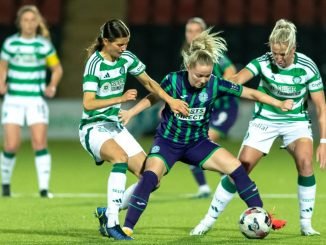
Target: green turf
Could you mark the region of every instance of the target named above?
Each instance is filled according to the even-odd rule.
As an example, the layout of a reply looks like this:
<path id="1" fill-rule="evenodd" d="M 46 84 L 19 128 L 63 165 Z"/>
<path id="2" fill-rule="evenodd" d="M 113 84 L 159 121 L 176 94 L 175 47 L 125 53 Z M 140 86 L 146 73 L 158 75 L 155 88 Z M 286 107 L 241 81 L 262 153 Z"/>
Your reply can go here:
<path id="1" fill-rule="evenodd" d="M 326 197 L 325 185 L 326 180 L 316 163 L 316 175 L 318 187 L 317 200 L 313 222 L 314 228 L 323 234 L 319 237 L 302 237 L 299 233 L 298 203 L 296 197 L 296 174 L 295 167 L 290 157 L 284 150 L 280 150 L 275 146 L 268 157 L 264 158 L 252 174 L 264 198 L 265 209 L 271 210 L 275 205 L 277 216 L 288 220 L 288 224 L 284 229 L 272 233 L 264 240 L 248 240 L 239 233 L 237 222 L 240 214 L 246 207 L 239 197 L 234 199 L 211 231 L 204 237 L 189 237 L 189 231 L 202 218 L 209 206 L 210 199 L 194 200 L 186 195 L 197 191 L 196 185 L 187 166 L 183 164 L 177 164 L 170 173 L 164 178 L 160 189 L 153 194 L 148 206 L 135 229 L 133 244 L 272 244 L 326 244 L 325 236 L 326 232 L 326 211 L 323 204 Z M 106 193 L 107 177 L 111 169 L 109 165 L 99 167 L 95 166 L 90 158 L 77 141 L 51 141 L 49 148 L 52 154 L 53 164 L 51 188 L 55 196 L 54 200 L 38 198 L 35 169 L 33 161 L 34 157 L 29 143 L 24 143 L 17 157 L 17 165 L 13 176 L 12 191 L 15 197 L 9 198 L 0 198 L 0 244 L 102 244 L 112 242 L 119 243 L 100 236 L 97 230 L 97 221 L 93 216 L 93 211 L 97 205 L 106 205 Z M 220 178 L 218 174 L 208 172 L 207 177 L 210 185 L 214 190 Z M 226 142 L 221 143 L 235 155 L 239 147 L 239 142 Z M 286 198 L 271 198 L 269 194 L 293 194 Z M 152 141 L 150 137 L 141 141 L 147 151 Z M 128 184 L 133 183 L 136 179 L 128 174 Z M 123 212 L 120 219 L 122 224 L 125 213 Z"/>

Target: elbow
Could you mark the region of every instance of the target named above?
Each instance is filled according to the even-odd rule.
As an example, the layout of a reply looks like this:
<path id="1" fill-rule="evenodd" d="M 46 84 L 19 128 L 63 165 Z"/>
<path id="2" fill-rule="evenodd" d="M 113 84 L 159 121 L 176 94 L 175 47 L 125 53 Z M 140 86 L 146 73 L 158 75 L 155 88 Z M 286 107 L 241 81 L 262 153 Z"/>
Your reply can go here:
<path id="1" fill-rule="evenodd" d="M 94 110 L 95 109 L 93 105 L 91 105 L 93 104 L 88 101 L 85 101 L 84 99 L 83 104 L 83 108 L 87 111 Z"/>

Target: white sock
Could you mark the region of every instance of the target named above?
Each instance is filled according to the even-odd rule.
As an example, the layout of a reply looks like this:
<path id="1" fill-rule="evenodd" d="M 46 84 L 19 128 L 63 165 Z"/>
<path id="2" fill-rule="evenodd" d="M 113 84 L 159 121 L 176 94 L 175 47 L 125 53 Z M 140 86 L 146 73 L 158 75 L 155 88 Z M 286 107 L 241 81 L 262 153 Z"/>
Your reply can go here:
<path id="1" fill-rule="evenodd" d="M 13 171 L 14 165 L 15 167 L 16 157 L 11 158 L 5 157 L 3 153 L 1 153 L 0 157 L 1 175 L 2 180 L 2 184 L 10 184 Z"/>
<path id="2" fill-rule="evenodd" d="M 228 204 L 233 198 L 235 194 L 236 193 L 231 193 L 224 188 L 223 189 L 222 182 L 223 181 L 220 181 L 217 187 L 212 200 L 208 211 L 207 214 L 208 215 L 216 220 L 224 210 Z"/>
<path id="3" fill-rule="evenodd" d="M 49 186 L 51 170 L 51 155 L 48 153 L 47 153 L 43 155 L 39 155 L 35 156 L 35 163 L 37 172 L 38 180 L 39 190 L 49 190 Z"/>
<path id="4" fill-rule="evenodd" d="M 106 214 L 108 218 L 108 222 L 107 226 L 112 227 L 118 224 L 119 224 L 119 219 L 118 217 L 119 209 L 121 205 L 123 197 L 125 190 L 126 180 L 127 178 L 125 173 L 117 172 L 111 172 L 108 179 L 108 207 L 106 213 Z"/>
<path id="5" fill-rule="evenodd" d="M 131 196 L 133 193 L 138 183 L 139 182 L 137 182 L 133 184 L 128 187 L 125 191 L 123 196 L 121 205 L 120 206 L 120 210 L 126 210 L 128 208 L 128 204 L 130 200 Z"/>
<path id="6" fill-rule="evenodd" d="M 300 213 L 300 224 L 302 229 L 309 228 L 311 227 L 311 221 L 313 213 L 315 201 L 316 191 L 316 185 L 310 186 L 309 187 L 298 185 L 298 194 Z"/>

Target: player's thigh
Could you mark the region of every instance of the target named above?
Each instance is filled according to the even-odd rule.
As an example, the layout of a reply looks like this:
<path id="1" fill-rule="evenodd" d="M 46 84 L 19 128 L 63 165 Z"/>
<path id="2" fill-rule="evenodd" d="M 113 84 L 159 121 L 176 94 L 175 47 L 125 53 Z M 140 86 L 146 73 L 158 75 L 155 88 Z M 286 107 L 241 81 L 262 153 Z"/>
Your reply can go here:
<path id="1" fill-rule="evenodd" d="M 205 169 L 214 171 L 226 174 L 230 174 L 231 173 L 237 168 L 241 165 L 240 161 L 228 151 L 227 150 L 223 148 L 219 148 L 208 158 L 202 166 Z"/>
<path id="2" fill-rule="evenodd" d="M 116 141 L 112 139 L 107 139 L 102 145 L 100 149 L 100 158 L 104 160 L 113 163 L 113 164 L 118 163 L 127 163 L 128 161 L 128 155 Z"/>
<path id="3" fill-rule="evenodd" d="M 253 119 L 255 120 L 250 121 L 248 129 L 246 134 L 242 143 L 242 146 L 249 146 L 265 154 L 268 154 L 272 145 L 275 140 L 280 134 L 280 127 L 265 120 L 257 119 Z"/>
<path id="4" fill-rule="evenodd" d="M 120 132 L 113 137 L 113 138 L 120 147 L 127 153 L 128 157 L 132 157 L 138 155 L 136 154 L 143 153 L 145 156 L 145 153 L 143 149 L 137 141 L 129 132 L 126 128 L 123 128 Z"/>
<path id="5" fill-rule="evenodd" d="M 242 145 L 239 153 L 238 158 L 241 163 L 245 168 L 248 173 L 250 173 L 254 167 L 258 164 L 259 160 L 264 156 L 264 153 L 256 149 L 246 145 Z"/>
<path id="6" fill-rule="evenodd" d="M 101 123 L 102 124 L 94 124 L 83 126 L 79 131 L 80 142 L 84 148 L 94 159 L 97 165 L 103 164 L 103 161 L 126 162 L 128 161 L 128 155 L 123 149 L 113 138 L 122 131 L 119 129 L 112 128 Z"/>
<path id="7" fill-rule="evenodd" d="M 42 99 L 35 99 L 35 101 L 31 100 L 29 104 L 26 105 L 26 121 L 28 126 L 30 126 L 34 124 L 38 124 L 40 123 L 44 124 L 48 124 L 49 118 L 49 110 L 48 106 L 44 100 Z"/>

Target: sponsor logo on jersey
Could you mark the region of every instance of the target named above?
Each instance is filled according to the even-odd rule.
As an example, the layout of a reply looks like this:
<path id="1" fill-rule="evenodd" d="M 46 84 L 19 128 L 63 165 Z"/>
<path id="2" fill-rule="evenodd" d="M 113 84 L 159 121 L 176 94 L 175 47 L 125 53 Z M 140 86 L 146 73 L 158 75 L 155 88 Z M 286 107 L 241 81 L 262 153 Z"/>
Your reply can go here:
<path id="1" fill-rule="evenodd" d="M 297 84 L 301 83 L 302 79 L 300 78 L 302 77 L 296 76 L 295 77 L 294 76 L 292 80 L 294 84 Z"/>
<path id="2" fill-rule="evenodd" d="M 175 114 L 176 117 L 181 120 L 190 121 L 199 121 L 203 119 L 206 111 L 206 108 L 204 107 L 200 108 L 190 108 L 189 111 L 189 115 L 187 116 L 185 116 L 181 114 Z"/>
<path id="3" fill-rule="evenodd" d="M 208 99 L 208 94 L 205 92 L 201 92 L 199 95 L 199 101 L 203 103 L 207 101 Z"/>

